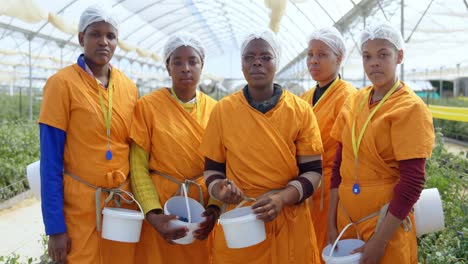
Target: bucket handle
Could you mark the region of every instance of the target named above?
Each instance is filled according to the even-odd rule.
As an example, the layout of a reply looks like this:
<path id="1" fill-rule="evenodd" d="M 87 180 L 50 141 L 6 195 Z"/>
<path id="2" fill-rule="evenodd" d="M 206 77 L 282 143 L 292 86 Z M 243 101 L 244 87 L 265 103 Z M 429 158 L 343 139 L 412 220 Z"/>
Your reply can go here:
<path id="1" fill-rule="evenodd" d="M 130 197 L 132 201 L 134 201 L 137 205 L 140 210 L 141 216 L 142 214 L 143 218 L 145 218 L 144 216 L 144 212 L 139 202 L 134 198 L 133 194 L 127 191 L 123 190 L 119 190 L 119 191 L 124 193 Z M 123 199 L 126 199 L 121 195 L 123 194 L 117 193 L 115 194 L 119 196 Z"/>
<path id="2" fill-rule="evenodd" d="M 244 196 L 242 201 L 235 207 L 236 209 L 241 207 L 248 202 L 253 202 L 257 200 L 254 198 L 252 198 Z"/>
<path id="3" fill-rule="evenodd" d="M 188 223 L 192 223 L 190 207 L 189 206 L 188 194 L 186 185 L 187 184 L 183 183 L 181 185 L 181 194 L 182 192 L 184 197 L 188 218 Z"/>
<path id="4" fill-rule="evenodd" d="M 333 244 L 331 248 L 329 256 L 332 257 L 332 255 L 340 239 L 348 228 L 352 225 L 354 225 L 354 223 L 349 223 L 349 224 L 344 227 L 344 228 L 340 233 Z"/>

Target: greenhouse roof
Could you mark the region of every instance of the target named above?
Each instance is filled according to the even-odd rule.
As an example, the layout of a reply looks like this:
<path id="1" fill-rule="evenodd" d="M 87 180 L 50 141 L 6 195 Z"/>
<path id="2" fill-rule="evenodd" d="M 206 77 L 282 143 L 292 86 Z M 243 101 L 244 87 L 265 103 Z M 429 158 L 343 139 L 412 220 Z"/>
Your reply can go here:
<path id="1" fill-rule="evenodd" d="M 245 34 L 256 28 L 269 27 L 276 31 L 283 49 L 278 77 L 285 79 L 305 79 L 309 78 L 304 58 L 308 35 L 316 29 L 334 25 L 342 32 L 346 41 L 348 55 L 343 66 L 343 77 L 355 80 L 362 79 L 363 73 L 358 44 L 360 32 L 365 24 L 377 20 L 387 20 L 399 29 L 403 28 L 406 45 L 405 53 L 404 78 L 413 79 L 453 79 L 468 74 L 468 53 L 466 49 L 468 41 L 468 5 L 466 0 L 414 0 L 410 1 L 374 0 L 242 0 L 236 1 L 216 0 L 102 0 L 98 3 L 109 9 L 121 22 L 119 37 L 119 47 L 114 62 L 133 79 L 156 78 L 163 80 L 168 77 L 161 61 L 163 46 L 169 35 L 179 31 L 189 31 L 199 36 L 207 48 L 208 54 L 204 71 L 212 78 L 241 79 L 239 46 Z M 64 65 L 72 64 L 81 52 L 77 39 L 77 24 L 81 12 L 96 1 L 88 0 L 4 0 L 0 8 L 0 82 L 10 79 L 14 69 L 16 77 L 27 76 L 30 63 L 34 77 L 43 80 Z"/>

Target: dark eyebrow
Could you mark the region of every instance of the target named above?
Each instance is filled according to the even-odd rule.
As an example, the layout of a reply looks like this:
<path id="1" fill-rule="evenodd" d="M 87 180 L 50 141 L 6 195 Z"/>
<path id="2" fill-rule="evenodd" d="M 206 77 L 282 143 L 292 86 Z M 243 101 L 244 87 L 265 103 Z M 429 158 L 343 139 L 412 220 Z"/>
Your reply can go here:
<path id="1" fill-rule="evenodd" d="M 197 56 L 190 56 L 189 59 L 199 59 L 199 57 Z M 176 57 L 172 57 L 172 59 L 182 59 L 182 57 L 180 56 L 174 56 Z"/>
<path id="2" fill-rule="evenodd" d="M 260 55 L 261 56 L 265 55 L 274 56 L 271 52 L 267 51 L 263 51 L 265 52 L 260 52 L 259 56 Z M 254 52 L 247 52 L 242 55 L 245 56 L 256 55 L 256 53 Z"/>

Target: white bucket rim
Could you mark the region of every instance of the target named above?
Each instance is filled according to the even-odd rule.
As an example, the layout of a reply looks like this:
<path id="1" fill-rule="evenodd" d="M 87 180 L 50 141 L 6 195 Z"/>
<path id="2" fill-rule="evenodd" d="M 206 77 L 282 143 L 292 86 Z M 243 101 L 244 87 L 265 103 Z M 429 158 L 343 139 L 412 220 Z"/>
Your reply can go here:
<path id="1" fill-rule="evenodd" d="M 362 256 L 362 253 L 360 252 L 355 253 L 344 256 L 333 256 L 333 252 L 332 251 L 330 256 L 330 251 L 329 251 L 333 245 L 332 244 L 328 244 L 322 251 L 322 257 L 325 262 L 334 262 L 332 261 L 346 263 L 351 261 L 355 261 L 359 260 Z M 366 243 L 363 240 L 359 239 L 344 239 L 338 241 L 337 244 L 343 243 L 347 241 L 355 241 L 361 243 L 362 243 L 361 246 Z"/>
<path id="2" fill-rule="evenodd" d="M 104 207 L 102 214 L 114 217 L 123 219 L 142 220 L 144 219 L 143 213 L 139 211 L 128 209 L 122 208 Z"/>
<path id="3" fill-rule="evenodd" d="M 184 200 L 188 218 L 187 217 L 188 222 L 183 221 L 176 219 L 170 221 L 178 221 L 185 224 L 198 224 L 204 221 L 205 221 L 206 217 L 201 217 L 197 216 L 193 217 L 192 214 L 191 210 L 192 206 L 189 206 L 189 201 L 194 203 L 192 204 L 199 208 L 192 208 L 195 209 L 201 209 L 198 211 L 204 212 L 205 210 L 204 206 L 198 201 L 188 196 L 188 193 L 185 184 L 182 184 L 181 189 L 183 193 L 183 195 L 179 196 L 174 196 L 170 198 L 165 202 L 163 210 L 165 215 L 170 215 L 175 214 L 168 209 L 168 204 L 173 200 L 178 199 L 182 199 Z"/>
<path id="4" fill-rule="evenodd" d="M 230 217 L 231 214 L 237 210 L 252 210 L 250 205 L 246 207 L 243 207 L 234 209 L 230 211 L 223 213 L 219 218 L 219 222 L 221 225 L 238 224 L 249 222 L 254 220 L 258 220 L 256 214 L 250 213 L 242 216 L 234 217 Z"/>

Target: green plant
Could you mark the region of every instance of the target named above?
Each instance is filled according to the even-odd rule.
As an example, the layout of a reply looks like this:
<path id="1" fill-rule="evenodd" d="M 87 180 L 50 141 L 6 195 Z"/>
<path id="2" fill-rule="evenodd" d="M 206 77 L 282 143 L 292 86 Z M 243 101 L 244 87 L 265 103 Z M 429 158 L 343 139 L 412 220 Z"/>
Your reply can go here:
<path id="1" fill-rule="evenodd" d="M 26 263 L 28 264 L 32 264 L 35 259 L 30 257 L 25 260 L 18 254 L 16 253 L 12 253 L 11 255 L 7 256 L 0 256 L 0 262 L 6 264 L 22 264 Z"/>
<path id="2" fill-rule="evenodd" d="M 48 254 L 48 236 L 47 236 L 43 234 L 41 237 L 41 239 L 39 242 L 41 243 L 42 247 L 42 255 L 40 258 L 40 264 L 46 264 L 53 263 L 53 262 L 50 258 Z"/>
<path id="3" fill-rule="evenodd" d="M 422 236 L 419 240 L 419 262 L 424 264 L 441 263 L 465 263 L 468 258 L 468 242 L 466 237 L 468 230 L 468 217 L 467 219 L 468 207 L 466 198 L 468 187 L 468 161 L 463 155 L 454 155 L 447 152 L 443 145 L 442 138 L 442 134 L 439 128 L 436 138 L 436 146 L 433 151 L 433 156 L 427 160 L 426 167 L 426 188 L 438 188 L 442 198 L 445 218 L 445 229 L 439 232 Z"/>
<path id="4" fill-rule="evenodd" d="M 26 264 L 24 263 L 30 264 L 34 263 L 41 264 L 53 264 L 54 262 L 49 258 L 48 253 L 48 236 L 44 235 L 41 235 L 41 239 L 38 242 L 41 244 L 43 252 L 39 259 L 30 257 L 26 258 L 26 259 L 22 256 L 17 253 L 11 253 L 10 255 L 6 256 L 0 256 L 0 263 L 5 264 Z"/>
<path id="5" fill-rule="evenodd" d="M 22 96 L 14 95 L 0 94 L 0 105 L 2 106 L 0 109 L 0 121 L 11 121 L 24 120 L 28 119 L 29 115 L 29 97 L 23 94 Z M 39 113 L 41 103 L 41 99 L 40 94 L 33 94 L 33 102 L 32 106 L 33 118 L 36 119 Z"/>
<path id="6" fill-rule="evenodd" d="M 25 170 L 26 166 L 39 158 L 39 146 L 38 125 L 34 123 L 15 121 L 17 122 L 0 122 L 0 201 L 5 200 L 28 189 L 28 184 L 25 175 Z"/>

